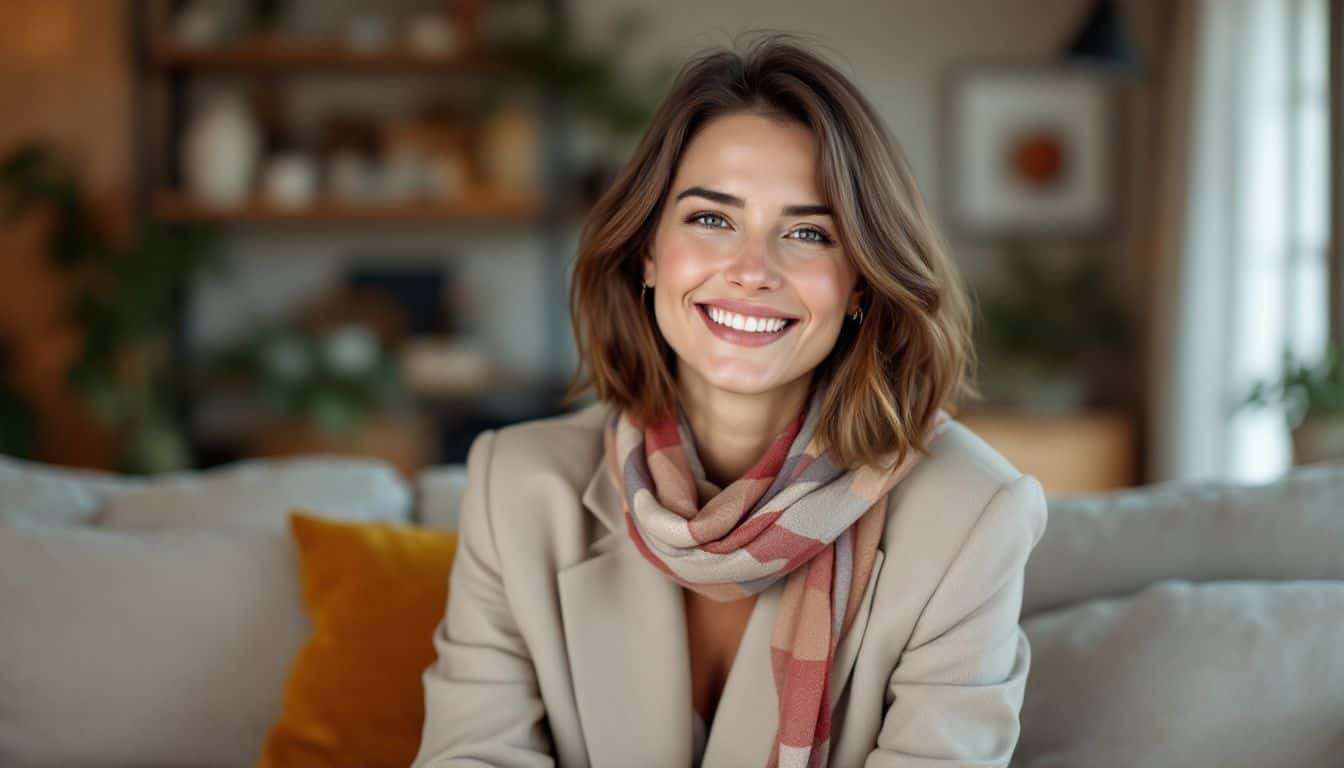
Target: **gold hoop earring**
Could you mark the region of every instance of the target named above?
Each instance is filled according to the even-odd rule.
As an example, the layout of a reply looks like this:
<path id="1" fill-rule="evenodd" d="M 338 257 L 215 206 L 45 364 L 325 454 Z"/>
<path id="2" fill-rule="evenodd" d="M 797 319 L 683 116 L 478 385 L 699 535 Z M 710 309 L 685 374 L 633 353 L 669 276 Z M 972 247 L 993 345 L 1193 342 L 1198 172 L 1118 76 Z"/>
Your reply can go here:
<path id="1" fill-rule="evenodd" d="M 647 288 L 649 287 L 647 283 L 641 282 L 641 292 L 640 299 L 641 303 L 644 303 L 646 296 Z"/>

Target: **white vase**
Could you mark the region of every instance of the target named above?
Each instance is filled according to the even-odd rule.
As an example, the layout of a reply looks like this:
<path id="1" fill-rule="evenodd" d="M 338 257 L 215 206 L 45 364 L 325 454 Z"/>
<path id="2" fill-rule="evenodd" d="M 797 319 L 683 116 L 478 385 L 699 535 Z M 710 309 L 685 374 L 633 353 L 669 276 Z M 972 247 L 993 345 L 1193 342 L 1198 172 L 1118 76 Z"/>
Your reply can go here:
<path id="1" fill-rule="evenodd" d="M 203 203 L 219 206 L 235 205 L 245 200 L 251 191 L 261 148 L 260 130 L 242 94 L 236 90 L 217 94 L 194 115 L 185 133 L 183 167 L 188 192 Z"/>

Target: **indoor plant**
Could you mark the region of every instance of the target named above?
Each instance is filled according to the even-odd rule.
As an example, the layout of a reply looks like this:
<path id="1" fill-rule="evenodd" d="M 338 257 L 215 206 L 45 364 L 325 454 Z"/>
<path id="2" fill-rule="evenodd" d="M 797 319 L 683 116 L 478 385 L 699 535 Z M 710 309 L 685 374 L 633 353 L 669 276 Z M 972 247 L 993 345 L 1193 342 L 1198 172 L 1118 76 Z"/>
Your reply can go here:
<path id="1" fill-rule="evenodd" d="M 425 464 L 428 449 L 424 425 L 411 413 L 410 399 L 395 361 L 370 327 L 352 322 L 321 329 L 281 323 L 263 326 L 216 349 L 204 373 L 218 385 L 243 392 L 261 411 L 260 427 L 250 437 L 249 453 L 264 456 L 327 453 L 375 456 L 387 461 L 410 476 Z"/>
<path id="2" fill-rule="evenodd" d="M 263 326 L 223 346 L 214 353 L 209 368 L 214 373 L 236 381 L 253 394 L 271 418 L 288 422 L 303 421 L 333 435 L 357 430 L 365 418 L 374 413 L 395 408 L 406 400 L 397 368 L 383 348 L 376 334 L 363 325 L 349 324 L 320 332 L 283 324 Z"/>
<path id="3" fill-rule="evenodd" d="M 149 217 L 138 224 L 129 238 L 114 238 L 93 214 L 71 165 L 55 147 L 36 141 L 21 144 L 0 160 L 0 192 L 4 199 L 4 218 L 9 221 L 41 210 L 52 217 L 47 247 L 49 260 L 72 276 L 71 318 L 81 333 L 81 348 L 68 370 L 69 383 L 94 414 L 115 431 L 120 439 L 120 469 L 131 472 L 156 472 L 184 468 L 192 462 L 187 440 L 179 419 L 180 380 L 174 375 L 169 346 L 182 312 L 182 296 L 190 281 L 203 266 L 217 260 L 218 243 L 213 229 L 202 225 L 165 223 Z"/>
<path id="4" fill-rule="evenodd" d="M 1282 354 L 1282 374 L 1275 378 L 1257 380 L 1237 407 L 1284 405 L 1285 418 L 1291 431 L 1295 464 L 1344 459 L 1344 362 L 1339 345 L 1328 345 L 1315 362 L 1296 359 L 1291 349 L 1285 348 Z"/>
<path id="5" fill-rule="evenodd" d="M 988 398 L 1048 411 L 1081 408 L 1087 396 L 1084 365 L 1092 358 L 1120 350 L 1130 341 L 1130 326 L 1122 303 L 1110 293 L 1103 263 L 1094 258 L 1083 258 L 1073 265 L 1049 264 L 1025 241 L 1011 241 L 1005 249 L 1006 284 L 1000 289 L 977 294 L 980 317 L 976 325 L 977 342 L 988 374 L 981 387 Z"/>

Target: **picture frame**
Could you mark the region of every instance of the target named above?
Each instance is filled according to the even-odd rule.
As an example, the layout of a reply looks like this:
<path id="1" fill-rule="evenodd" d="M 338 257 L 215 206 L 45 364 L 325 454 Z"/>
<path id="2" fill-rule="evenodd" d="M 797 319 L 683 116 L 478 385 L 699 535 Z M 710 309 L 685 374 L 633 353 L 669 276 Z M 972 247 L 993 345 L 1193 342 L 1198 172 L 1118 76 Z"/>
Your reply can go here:
<path id="1" fill-rule="evenodd" d="M 1114 84 L 1085 68 L 1048 64 L 977 62 L 954 66 L 946 75 L 942 102 L 944 147 L 942 155 L 943 208 L 954 231 L 972 238 L 1038 237 L 1074 237 L 1103 235 L 1114 227 L 1118 202 L 1118 147 L 1121 135 Z"/>

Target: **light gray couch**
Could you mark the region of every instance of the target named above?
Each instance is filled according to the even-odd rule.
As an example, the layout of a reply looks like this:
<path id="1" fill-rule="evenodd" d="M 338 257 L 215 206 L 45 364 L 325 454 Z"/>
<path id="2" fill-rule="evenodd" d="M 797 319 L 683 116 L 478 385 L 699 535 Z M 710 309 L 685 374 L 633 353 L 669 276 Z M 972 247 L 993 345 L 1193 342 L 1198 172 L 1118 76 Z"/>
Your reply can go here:
<path id="1" fill-rule="evenodd" d="M 1015 766 L 1157 766 L 1289 768 L 1300 766 L 1344 766 L 1344 464 L 1300 467 L 1274 483 L 1252 486 L 1215 483 L 1171 483 L 1096 495 L 1050 499 L 1047 531 L 1027 564 L 1022 623 L 1031 640 L 1033 657 Z"/>
<path id="2" fill-rule="evenodd" d="M 285 515 L 292 504 L 346 519 L 383 519 L 453 529 L 464 478 L 462 466 L 437 467 L 419 477 L 414 494 L 388 467 L 372 462 L 317 457 L 298 461 L 258 461 L 220 470 L 137 481 L 0 459 L 0 765 L 122 765 L 230 766 L 251 765 L 278 710 L 284 671 L 308 632 Z M 1032 641 L 1033 661 L 1015 767 L 1070 766 L 1344 766 L 1344 465 L 1298 469 L 1271 485 L 1173 484 L 1051 500 L 1049 525 L 1027 568 L 1023 623 Z"/>

